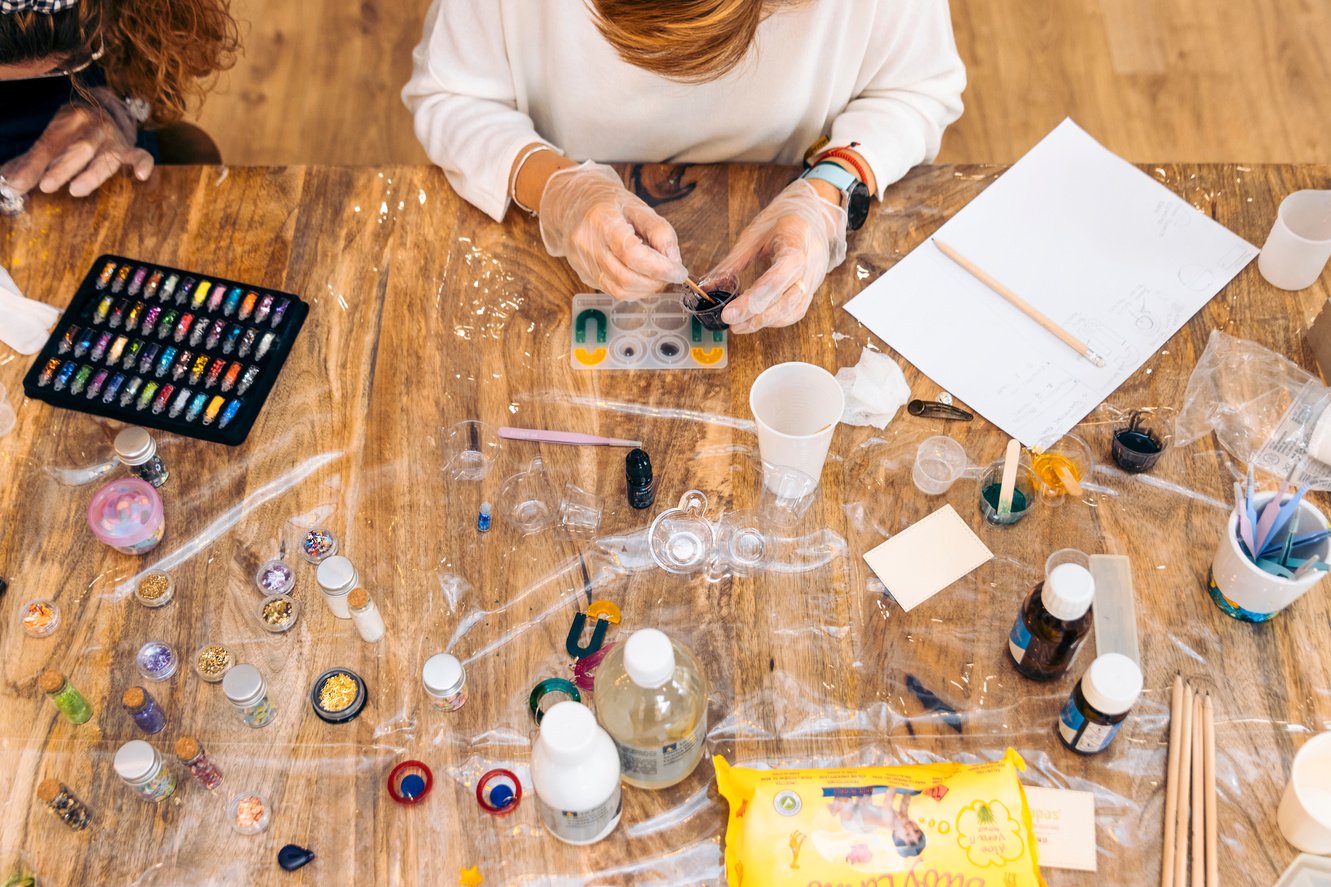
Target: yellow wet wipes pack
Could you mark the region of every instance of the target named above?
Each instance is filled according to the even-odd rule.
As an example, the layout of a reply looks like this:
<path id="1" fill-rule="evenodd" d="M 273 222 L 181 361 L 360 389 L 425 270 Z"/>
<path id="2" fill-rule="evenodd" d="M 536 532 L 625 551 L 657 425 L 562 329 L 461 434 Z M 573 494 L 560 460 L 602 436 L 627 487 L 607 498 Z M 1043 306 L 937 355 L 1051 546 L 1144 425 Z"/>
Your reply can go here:
<path id="1" fill-rule="evenodd" d="M 729 887 L 1042 887 L 1031 815 L 1018 775 L 1025 762 L 1010 748 L 999 761 L 979 764 L 940 763 L 902 766 L 835 769 L 767 770 L 733 767 L 719 756 L 715 758 L 718 788 L 730 806 L 724 853 Z"/>

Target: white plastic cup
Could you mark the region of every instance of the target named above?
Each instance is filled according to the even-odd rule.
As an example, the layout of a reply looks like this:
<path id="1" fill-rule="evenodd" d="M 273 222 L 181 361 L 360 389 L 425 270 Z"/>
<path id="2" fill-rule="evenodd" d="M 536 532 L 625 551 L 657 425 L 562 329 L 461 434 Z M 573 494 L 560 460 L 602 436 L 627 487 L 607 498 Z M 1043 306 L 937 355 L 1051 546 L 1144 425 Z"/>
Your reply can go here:
<path id="1" fill-rule="evenodd" d="M 1277 819 L 1279 827 L 1286 840 L 1301 851 L 1314 854 L 1331 854 L 1331 733 L 1322 733 L 1308 740 L 1297 752 L 1291 767 L 1290 777 L 1278 808 Z"/>
<path id="2" fill-rule="evenodd" d="M 821 367 L 801 362 L 788 362 L 772 366 L 759 375 L 751 387 L 749 404 L 757 426 L 759 453 L 763 462 L 795 469 L 819 481 L 835 429 L 844 411 L 844 393 L 833 375 Z"/>
<path id="3" fill-rule="evenodd" d="M 1254 564 L 1240 547 L 1238 536 L 1238 513 L 1232 510 L 1227 521 L 1213 561 L 1207 589 L 1213 601 L 1223 612 L 1241 621 L 1254 622 L 1267 621 L 1289 606 L 1323 579 L 1325 572 L 1313 569 L 1300 579 L 1286 579 L 1263 570 Z M 1298 520 L 1300 535 L 1316 531 L 1326 526 L 1326 519 L 1316 507 L 1305 499 L 1299 503 Z M 1254 503 L 1258 515 L 1275 494 L 1271 492 L 1255 496 Z M 1325 561 L 1331 556 L 1331 546 L 1325 540 L 1313 551 Z M 1281 534 L 1282 539 L 1292 525 L 1292 521 Z"/>
<path id="4" fill-rule="evenodd" d="M 1258 266 L 1261 274 L 1269 283 L 1283 290 L 1303 290 L 1316 282 L 1331 256 L 1331 190 L 1302 190 L 1289 195 L 1281 202 L 1276 219 L 1258 258 Z"/>
<path id="5" fill-rule="evenodd" d="M 918 446 L 912 472 L 912 479 L 917 488 L 928 495 L 940 495 L 947 492 L 966 469 L 969 461 L 964 449 L 956 440 L 944 435 L 929 437 Z"/>

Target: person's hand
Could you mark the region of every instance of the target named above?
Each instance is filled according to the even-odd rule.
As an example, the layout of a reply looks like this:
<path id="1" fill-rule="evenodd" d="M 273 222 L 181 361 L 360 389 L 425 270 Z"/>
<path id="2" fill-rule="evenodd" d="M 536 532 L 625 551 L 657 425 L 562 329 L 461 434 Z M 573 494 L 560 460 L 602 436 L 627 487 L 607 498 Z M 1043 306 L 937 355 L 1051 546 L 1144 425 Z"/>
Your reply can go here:
<path id="1" fill-rule="evenodd" d="M 791 325 L 803 317 L 826 274 L 845 259 L 847 220 L 845 211 L 819 195 L 808 181 L 797 178 L 754 218 L 741 234 L 732 251 L 700 282 L 704 289 L 721 289 L 733 292 L 742 273 L 757 261 L 768 264 L 766 270 L 722 311 L 722 319 L 735 333 L 749 333 L 763 328 Z"/>
<path id="2" fill-rule="evenodd" d="M 682 262 L 676 234 L 670 224 L 624 187 L 620 178 L 610 167 L 590 162 L 557 171 L 549 179 L 541 194 L 539 220 L 542 237 L 549 255 L 566 258 L 584 283 L 619 299 L 637 299 L 661 292 L 669 285 L 683 283 L 688 273 Z"/>
<path id="3" fill-rule="evenodd" d="M 57 112 L 41 136 L 28 151 L 0 167 L 0 174 L 14 191 L 25 193 L 37 188 L 46 193 L 52 193 L 67 185 L 73 197 L 86 197 L 123 167 L 129 166 L 138 180 L 147 180 L 154 166 L 152 154 L 135 147 L 137 128 L 131 116 L 122 109 L 110 110 L 102 105 L 78 101 L 69 104 Z M 107 101 L 119 101 L 111 95 Z"/>

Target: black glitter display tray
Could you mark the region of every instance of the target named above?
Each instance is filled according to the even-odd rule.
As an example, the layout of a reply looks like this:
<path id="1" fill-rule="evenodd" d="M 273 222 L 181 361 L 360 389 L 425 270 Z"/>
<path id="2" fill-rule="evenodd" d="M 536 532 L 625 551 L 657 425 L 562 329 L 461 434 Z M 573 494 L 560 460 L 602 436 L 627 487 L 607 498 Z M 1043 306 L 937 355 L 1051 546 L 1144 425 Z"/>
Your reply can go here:
<path id="1" fill-rule="evenodd" d="M 310 310 L 297 295 L 119 256 L 103 255 L 95 262 L 23 381 L 26 395 L 59 407 L 234 446 L 246 439 L 278 377 Z"/>

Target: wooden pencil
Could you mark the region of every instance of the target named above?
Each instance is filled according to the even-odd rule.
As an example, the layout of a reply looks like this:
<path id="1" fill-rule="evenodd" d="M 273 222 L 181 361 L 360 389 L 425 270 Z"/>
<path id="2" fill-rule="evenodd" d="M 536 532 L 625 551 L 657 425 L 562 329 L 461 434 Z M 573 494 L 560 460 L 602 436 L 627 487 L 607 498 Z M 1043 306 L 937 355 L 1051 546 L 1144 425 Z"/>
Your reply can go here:
<path id="1" fill-rule="evenodd" d="M 1180 740 L 1182 712 L 1184 695 L 1184 684 L 1181 674 L 1176 674 L 1171 694 L 1164 836 L 1161 887 L 1174 887 L 1175 844 L 1177 833 L 1177 817 L 1179 782 Z"/>
<path id="2" fill-rule="evenodd" d="M 1190 800 L 1191 750 L 1193 695 L 1192 686 L 1185 684 L 1180 734 L 1179 787 L 1175 841 L 1175 864 L 1174 887 L 1186 887 L 1188 862 L 1187 851 Z"/>
<path id="3" fill-rule="evenodd" d="M 1052 321 L 1050 318 L 946 243 L 936 238 L 932 238 L 933 243 L 943 254 L 986 286 L 1098 367 L 1106 366 L 1104 359 L 1085 344 Z"/>
<path id="4" fill-rule="evenodd" d="M 1203 730 L 1205 785 L 1206 794 L 1204 811 L 1206 822 L 1206 887 L 1219 887 L 1218 864 L 1218 837 L 1214 709 L 1212 695 L 1208 692 L 1205 697 L 1203 705 Z"/>
<path id="5" fill-rule="evenodd" d="M 1192 723 L 1191 818 L 1192 822 L 1191 847 L 1191 875 L 1192 887 L 1204 887 L 1205 869 L 1204 852 L 1205 848 L 1204 815 L 1204 754 L 1202 736 L 1202 694 L 1194 693 Z"/>

